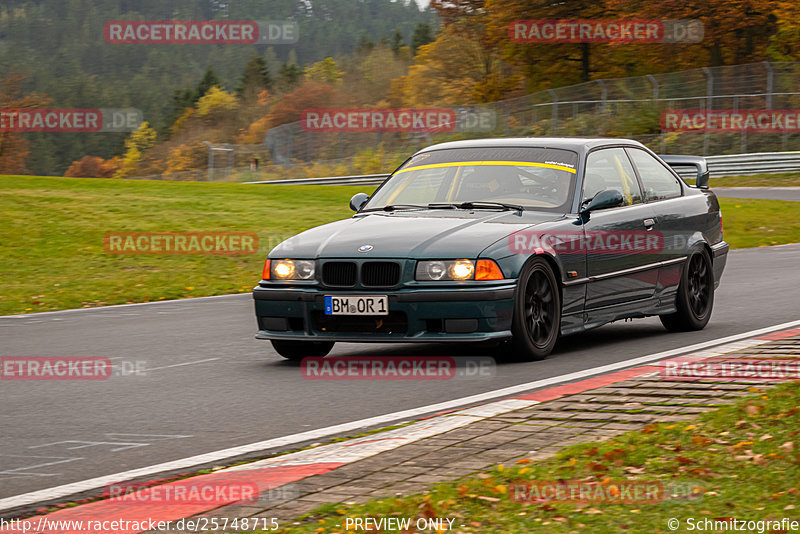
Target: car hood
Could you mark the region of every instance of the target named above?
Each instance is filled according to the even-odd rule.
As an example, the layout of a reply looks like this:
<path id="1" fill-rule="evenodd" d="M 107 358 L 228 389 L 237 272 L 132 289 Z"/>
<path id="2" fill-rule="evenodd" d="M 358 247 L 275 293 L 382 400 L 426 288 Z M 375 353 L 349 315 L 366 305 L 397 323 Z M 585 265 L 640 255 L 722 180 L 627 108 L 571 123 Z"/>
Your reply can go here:
<path id="1" fill-rule="evenodd" d="M 351 218 L 323 225 L 303 232 L 279 244 L 269 255 L 274 258 L 340 258 L 344 257 L 375 258 L 441 258 L 476 257 L 489 246 L 515 232 L 543 222 L 563 219 L 564 215 L 551 213 L 526 211 L 521 214 L 514 211 L 499 212 L 495 211 L 438 210 L 422 212 L 400 211 L 396 212 L 359 214 Z M 371 249 L 362 253 L 358 250 L 364 245 L 372 245 Z"/>

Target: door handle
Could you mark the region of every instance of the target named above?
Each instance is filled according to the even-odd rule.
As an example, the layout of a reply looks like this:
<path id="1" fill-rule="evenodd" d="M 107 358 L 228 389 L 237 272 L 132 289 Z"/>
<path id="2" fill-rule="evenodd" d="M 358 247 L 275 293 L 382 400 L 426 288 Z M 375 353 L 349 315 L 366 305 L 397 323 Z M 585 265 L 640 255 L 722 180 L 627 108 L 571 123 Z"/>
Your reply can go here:
<path id="1" fill-rule="evenodd" d="M 655 220 L 651 218 L 648 218 L 643 220 L 644 227 L 648 230 L 652 230 L 655 225 Z"/>

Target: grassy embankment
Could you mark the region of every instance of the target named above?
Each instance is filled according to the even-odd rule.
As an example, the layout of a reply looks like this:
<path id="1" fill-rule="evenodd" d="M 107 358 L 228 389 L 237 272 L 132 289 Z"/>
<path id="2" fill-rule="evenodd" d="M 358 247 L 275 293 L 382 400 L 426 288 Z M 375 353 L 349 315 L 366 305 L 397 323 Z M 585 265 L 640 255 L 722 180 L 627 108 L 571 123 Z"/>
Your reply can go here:
<path id="1" fill-rule="evenodd" d="M 371 188 L 344 186 L 262 186 L 256 185 L 10 176 L 0 176 L 0 281 L 0 315 L 245 292 L 258 281 L 265 254 L 280 241 L 307 228 L 349 216 L 348 200 L 355 192 Z M 187 231 L 219 232 L 230 231 L 256 232 L 259 237 L 259 252 L 252 255 L 116 255 L 105 252 L 102 240 L 107 233 L 136 231 L 182 232 Z M 763 200 L 722 199 L 726 240 L 735 248 L 763 246 L 800 241 L 799 203 Z"/>
<path id="2" fill-rule="evenodd" d="M 420 495 L 382 499 L 361 504 L 332 504 L 322 506 L 293 525 L 285 525 L 279 534 L 346 533 L 347 518 L 411 518 L 412 526 L 420 518 L 454 519 L 452 533 L 496 534 L 540 532 L 569 534 L 619 532 L 648 533 L 687 532 L 692 531 L 721 532 L 734 530 L 733 526 L 709 527 L 702 520 L 779 521 L 783 518 L 798 520 L 797 512 L 800 499 L 800 461 L 798 437 L 800 433 L 800 383 L 795 382 L 767 391 L 751 388 L 752 397 L 743 398 L 739 403 L 704 414 L 698 421 L 652 425 L 602 443 L 577 444 L 566 448 L 549 460 L 497 466 L 476 476 L 434 486 L 431 491 Z M 582 481 L 598 488 L 592 495 L 605 497 L 590 501 L 535 499 L 536 493 L 526 485 L 538 481 Z M 619 503 L 623 496 L 636 498 L 636 493 L 616 491 L 622 481 L 642 484 L 643 488 L 661 487 L 668 491 L 651 492 L 657 498 L 643 499 L 644 489 L 637 502 Z M 751 532 L 788 532 L 773 525 L 761 530 L 757 527 L 737 530 Z"/>

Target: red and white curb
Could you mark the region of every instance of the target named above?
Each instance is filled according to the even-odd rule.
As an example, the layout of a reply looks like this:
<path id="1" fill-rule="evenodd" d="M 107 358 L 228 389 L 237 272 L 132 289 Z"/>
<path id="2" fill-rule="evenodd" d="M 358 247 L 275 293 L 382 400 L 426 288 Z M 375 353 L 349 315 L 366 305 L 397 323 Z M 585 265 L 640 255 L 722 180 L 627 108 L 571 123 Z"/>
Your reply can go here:
<path id="1" fill-rule="evenodd" d="M 711 358 L 800 334 L 800 320 L 783 324 L 586 370 L 411 410 L 304 433 L 168 463 L 25 495 L 0 500 L 0 510 L 43 500 L 60 492 L 91 489 L 173 469 L 179 469 L 245 453 L 333 434 L 417 415 L 440 411 L 440 415 L 417 421 L 407 426 L 373 435 L 326 445 L 216 471 L 212 473 L 139 490 L 135 499 L 119 497 L 59 510 L 46 516 L 49 521 L 80 520 L 96 522 L 119 520 L 136 521 L 172 521 L 209 511 L 218 507 L 239 502 L 234 500 L 216 500 L 212 503 L 168 504 L 147 497 L 149 492 L 208 485 L 239 483 L 256 484 L 260 493 L 394 449 L 492 417 L 567 395 L 571 395 L 657 372 L 661 367 L 658 363 L 674 356 L 685 358 Z M 445 413 L 441 411 L 502 396 L 506 399 Z M 86 530 L 52 529 L 47 525 L 36 532 L 67 534 Z M 0 532 L 24 534 L 21 530 L 2 528 Z M 118 529 L 119 534 L 134 534 L 141 531 Z M 42 516 L 27 519 L 35 525 Z M 526 391 L 547 386 L 551 387 L 531 392 Z"/>

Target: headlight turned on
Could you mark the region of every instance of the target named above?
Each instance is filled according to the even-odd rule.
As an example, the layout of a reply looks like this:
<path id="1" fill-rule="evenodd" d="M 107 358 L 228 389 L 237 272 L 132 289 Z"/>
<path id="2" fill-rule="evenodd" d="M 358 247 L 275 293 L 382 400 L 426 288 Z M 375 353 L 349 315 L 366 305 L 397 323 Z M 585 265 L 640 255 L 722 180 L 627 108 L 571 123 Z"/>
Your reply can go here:
<path id="1" fill-rule="evenodd" d="M 421 261 L 417 263 L 415 279 L 419 281 L 454 281 L 477 280 L 500 280 L 504 278 L 502 272 L 493 260 L 477 260 L 477 268 L 474 260 L 462 259 L 456 260 L 431 260 Z"/>
<path id="2" fill-rule="evenodd" d="M 311 260 L 286 259 L 272 260 L 266 260 L 263 272 L 263 279 L 268 280 L 310 280 L 314 278 L 315 272 L 315 262 Z"/>

